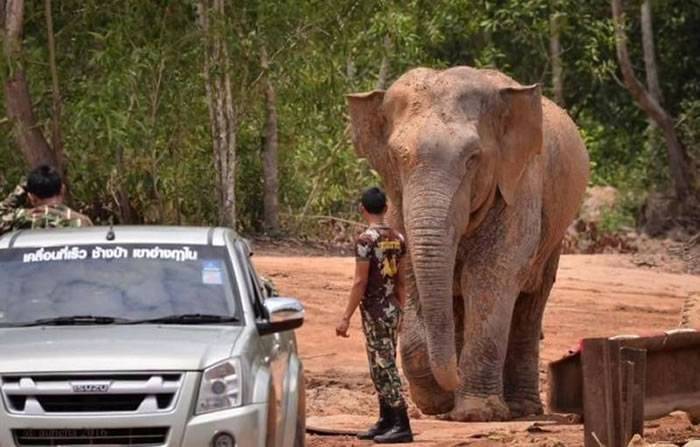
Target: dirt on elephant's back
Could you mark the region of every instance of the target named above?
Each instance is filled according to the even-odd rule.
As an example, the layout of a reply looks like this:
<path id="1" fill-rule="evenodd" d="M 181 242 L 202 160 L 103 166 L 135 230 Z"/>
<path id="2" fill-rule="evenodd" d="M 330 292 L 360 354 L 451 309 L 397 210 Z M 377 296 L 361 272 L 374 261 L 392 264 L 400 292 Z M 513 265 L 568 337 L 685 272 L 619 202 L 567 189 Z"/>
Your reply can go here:
<path id="1" fill-rule="evenodd" d="M 334 327 L 343 310 L 351 284 L 355 259 L 331 257 L 285 257 L 277 254 L 269 257 L 256 255 L 254 259 L 259 272 L 273 279 L 283 295 L 299 297 L 304 303 L 307 313 L 306 324 L 298 331 L 299 345 L 307 376 L 307 404 L 309 424 L 329 429 L 358 430 L 373 422 L 376 417 L 376 399 L 369 377 L 358 314 L 354 317 L 351 326 L 350 339 L 335 338 Z M 657 333 L 679 325 L 684 302 L 691 293 L 700 293 L 700 276 L 665 273 L 659 268 L 643 268 L 635 266 L 631 257 L 621 255 L 563 256 L 556 283 L 546 311 L 541 356 L 541 368 L 544 400 L 546 384 L 544 373 L 548 362 L 560 358 L 583 337 Z M 417 445 L 436 446 L 473 445 L 477 446 L 520 445 L 582 446 L 582 426 L 524 422 L 476 424 L 451 423 L 424 416 L 413 407 L 411 411 Z M 700 439 L 700 429 L 694 430 L 683 413 L 647 423 L 647 437 L 678 442 L 692 437 Z M 358 441 L 351 437 L 332 437 L 308 435 L 307 442 L 311 447 L 330 446 L 364 446 L 372 443 Z"/>

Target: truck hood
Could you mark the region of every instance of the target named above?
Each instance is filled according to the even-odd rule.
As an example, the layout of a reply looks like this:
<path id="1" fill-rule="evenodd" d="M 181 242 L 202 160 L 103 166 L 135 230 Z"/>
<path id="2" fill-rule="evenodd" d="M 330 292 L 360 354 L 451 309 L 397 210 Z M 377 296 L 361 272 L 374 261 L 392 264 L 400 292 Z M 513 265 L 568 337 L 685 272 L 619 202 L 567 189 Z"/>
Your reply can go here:
<path id="1" fill-rule="evenodd" d="M 0 329 L 0 373 L 53 372 L 149 371 L 190 371 L 199 370 L 230 357 L 235 343 L 244 329 L 240 326 L 165 325 L 112 325 L 108 326 L 59 326 Z"/>

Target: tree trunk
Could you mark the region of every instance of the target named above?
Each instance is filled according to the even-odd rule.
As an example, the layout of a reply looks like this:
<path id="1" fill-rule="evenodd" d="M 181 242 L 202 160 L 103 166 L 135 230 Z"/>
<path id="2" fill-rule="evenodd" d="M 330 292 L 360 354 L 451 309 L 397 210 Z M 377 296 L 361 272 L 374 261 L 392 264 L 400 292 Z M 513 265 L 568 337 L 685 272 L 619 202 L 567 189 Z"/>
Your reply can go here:
<path id="1" fill-rule="evenodd" d="M 59 84 L 58 79 L 58 73 L 56 61 L 56 54 L 54 33 L 52 15 L 52 0 L 45 0 L 45 18 L 47 27 L 49 58 L 49 63 L 52 81 L 52 131 L 51 144 L 58 164 L 58 168 L 65 178 L 67 173 L 63 142 L 61 128 L 62 104 Z"/>
<path id="2" fill-rule="evenodd" d="M 387 34 L 384 37 L 382 49 L 382 58 L 379 71 L 376 87 L 377 90 L 382 90 L 386 89 L 389 75 L 389 54 L 393 47 L 391 39 Z"/>
<path id="3" fill-rule="evenodd" d="M 353 85 L 356 75 L 356 68 L 353 60 L 349 54 L 346 61 L 346 76 L 348 85 Z"/>
<path id="4" fill-rule="evenodd" d="M 236 125 L 230 74 L 231 70 L 225 33 L 225 16 L 224 0 L 198 0 L 198 16 L 204 43 L 204 73 L 206 93 L 209 107 L 210 123 L 217 180 L 217 194 L 219 206 L 219 223 L 235 229 L 236 221 L 235 183 L 236 157 Z"/>
<path id="5" fill-rule="evenodd" d="M 675 129 L 673 120 L 654 97 L 648 92 L 637 78 L 633 70 L 628 51 L 621 0 L 611 0 L 613 21 L 615 26 L 615 36 L 617 56 L 623 76 L 625 86 L 637 104 L 656 124 L 663 132 L 666 142 L 671 173 L 677 200 L 682 202 L 691 197 L 692 189 L 694 184 L 693 175 L 689 167 L 689 159 L 685 148 L 681 142 Z"/>
<path id="6" fill-rule="evenodd" d="M 565 107 L 564 92 L 563 65 L 561 54 L 561 45 L 560 41 L 562 16 L 554 10 L 550 16 L 550 57 L 552 68 L 552 83 L 555 101 L 559 106 Z"/>
<path id="7" fill-rule="evenodd" d="M 276 93 L 271 77 L 269 61 L 265 45 L 261 49 L 261 65 L 264 71 L 265 83 L 265 107 L 266 111 L 263 156 L 264 208 L 264 230 L 273 234 L 279 232 L 279 204 L 278 191 L 279 187 L 278 158 L 279 149 L 278 140 L 278 123 Z"/>
<path id="8" fill-rule="evenodd" d="M 23 69 L 19 69 L 6 81 L 5 88 L 7 115 L 13 124 L 16 142 L 28 164 L 32 167 L 44 164 L 58 166 L 57 160 L 38 126 L 33 112 L 31 99 Z"/>
<path id="9" fill-rule="evenodd" d="M 125 166 L 123 146 L 119 145 L 117 148 L 116 157 L 117 182 L 115 194 L 117 198 L 121 224 L 133 224 L 135 223 L 133 210 L 130 203 L 129 194 L 127 184 L 126 175 L 127 175 Z"/>
<path id="10" fill-rule="evenodd" d="M 658 75 L 658 69 L 656 61 L 654 40 L 653 33 L 651 0 L 643 0 L 641 7 L 641 23 L 643 50 L 645 66 L 647 85 L 650 94 L 661 106 L 663 103 L 663 96 Z"/>
<path id="11" fill-rule="evenodd" d="M 33 110 L 31 98 L 24 70 L 21 63 L 24 4 L 24 0 L 7 0 L 3 6 L 3 23 L 2 34 L 5 56 L 7 60 L 9 71 L 5 84 L 6 112 L 13 125 L 15 140 L 25 159 L 30 166 L 35 167 L 41 164 L 48 164 L 61 168 L 56 155 L 47 142 L 38 126 Z"/>

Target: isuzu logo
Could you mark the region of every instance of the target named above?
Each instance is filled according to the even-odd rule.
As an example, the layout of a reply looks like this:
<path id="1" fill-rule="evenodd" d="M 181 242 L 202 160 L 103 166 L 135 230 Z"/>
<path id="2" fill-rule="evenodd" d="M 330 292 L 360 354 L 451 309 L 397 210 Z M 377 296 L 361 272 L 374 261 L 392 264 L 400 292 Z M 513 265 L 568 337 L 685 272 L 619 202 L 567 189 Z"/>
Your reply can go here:
<path id="1" fill-rule="evenodd" d="M 79 383 L 72 383 L 72 389 L 74 393 L 104 393 L 108 392 L 111 386 L 110 382 L 83 382 Z"/>

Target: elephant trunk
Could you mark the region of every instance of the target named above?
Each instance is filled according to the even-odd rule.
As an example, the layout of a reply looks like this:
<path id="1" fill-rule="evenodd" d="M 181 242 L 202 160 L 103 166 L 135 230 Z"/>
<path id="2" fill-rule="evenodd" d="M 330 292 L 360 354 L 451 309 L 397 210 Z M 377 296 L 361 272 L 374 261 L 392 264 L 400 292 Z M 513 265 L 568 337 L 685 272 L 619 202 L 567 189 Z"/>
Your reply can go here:
<path id="1" fill-rule="evenodd" d="M 413 267 L 420 303 L 420 316 L 426 329 L 426 340 L 431 370 L 438 384 L 447 391 L 454 391 L 459 385 L 455 339 L 455 326 L 453 312 L 453 285 L 456 251 L 456 237 L 450 211 L 453 193 L 457 186 L 451 191 L 433 178 L 429 185 L 413 188 L 405 197 L 411 198 L 408 202 L 404 202 L 405 220 Z"/>

